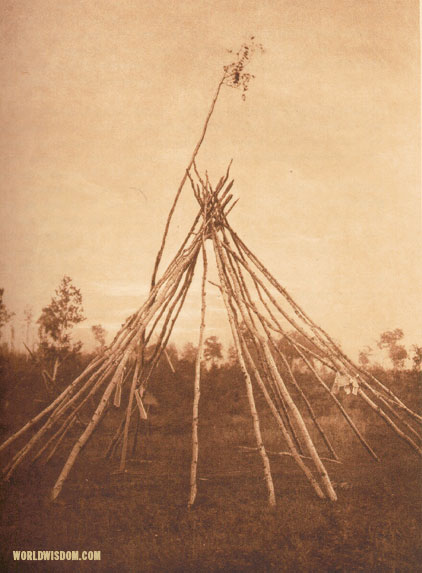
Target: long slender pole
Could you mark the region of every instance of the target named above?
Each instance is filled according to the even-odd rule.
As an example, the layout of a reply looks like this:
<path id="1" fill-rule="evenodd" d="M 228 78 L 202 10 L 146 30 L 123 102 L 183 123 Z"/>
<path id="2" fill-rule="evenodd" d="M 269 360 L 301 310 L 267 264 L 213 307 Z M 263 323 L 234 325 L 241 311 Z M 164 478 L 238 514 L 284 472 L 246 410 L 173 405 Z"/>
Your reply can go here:
<path id="1" fill-rule="evenodd" d="M 360 373 L 368 378 L 373 380 L 387 395 L 391 397 L 397 406 L 405 411 L 410 416 L 421 423 L 422 417 L 418 414 L 406 406 L 390 389 L 383 384 L 372 374 L 359 367 L 345 354 L 324 329 L 314 322 L 292 298 L 262 263 L 246 246 L 234 231 L 230 227 L 230 231 L 239 241 L 242 246 L 252 259 L 256 265 L 266 277 L 273 286 L 283 295 L 290 304 L 298 316 L 300 315 L 305 322 L 321 342 L 332 352 L 334 352 L 344 365 L 350 367 L 354 373 Z"/>
<path id="2" fill-rule="evenodd" d="M 273 347 L 281 358 L 288 372 L 292 382 L 301 395 L 306 405 L 311 418 L 321 435 L 330 452 L 333 456 L 335 460 L 338 460 L 338 456 L 319 423 L 315 415 L 312 407 L 310 403 L 297 381 L 288 362 L 283 353 L 281 353 L 278 347 L 273 339 L 266 323 L 253 302 L 239 263 L 235 259 L 233 263 L 230 252 L 227 257 L 232 263 L 232 269 L 236 272 L 240 279 L 242 284 L 244 294 L 249 302 L 248 307 L 248 313 L 250 317 L 253 310 L 261 323 Z M 277 322 L 274 316 L 265 301 L 262 297 L 259 286 L 253 278 L 251 277 L 260 299 L 273 321 Z M 287 418 L 291 432 L 297 443 L 297 439 L 292 428 L 286 411 Z M 235 242 L 235 244 L 241 258 L 244 259 L 244 255 Z M 228 242 L 224 227 L 222 231 L 225 241 Z M 285 409 L 284 401 L 282 403 Z M 299 446 L 299 452 L 301 453 Z"/>
<path id="3" fill-rule="evenodd" d="M 332 485 L 328 474 L 322 462 L 310 436 L 308 430 L 298 409 L 290 395 L 276 366 L 267 342 L 257 331 L 256 335 L 262 346 L 266 360 L 282 394 L 283 398 L 291 412 L 304 441 L 310 456 L 311 456 L 325 486 L 329 498 L 333 501 L 337 500 L 337 496 Z M 236 290 L 236 279 L 228 262 L 223 249 L 217 245 L 222 260 L 230 275 Z M 248 323 L 249 321 L 239 292 L 236 292 L 238 305 L 244 321 Z M 215 240 L 218 245 L 218 238 Z"/>
<path id="4" fill-rule="evenodd" d="M 70 454 L 51 492 L 51 500 L 54 501 L 60 493 L 64 483 L 78 456 L 78 455 L 92 434 L 92 433 L 98 424 L 103 414 L 113 390 L 125 367 L 130 355 L 130 350 L 127 350 L 123 359 L 119 365 L 112 379 L 107 386 L 99 403 L 89 423 L 80 437 L 74 445 Z"/>
<path id="5" fill-rule="evenodd" d="M 276 506 L 275 494 L 269 459 L 262 439 L 259 418 L 256 408 L 253 392 L 251 379 L 243 356 L 241 344 L 232 313 L 229 301 L 229 293 L 225 282 L 221 259 L 219 255 L 215 229 L 212 228 L 214 248 L 218 271 L 222 288 L 221 290 L 228 315 L 235 347 L 242 372 L 245 380 L 248 399 L 252 417 L 255 436 L 259 453 L 263 464 L 264 472 L 264 477 L 268 492 L 268 500 L 270 506 Z"/>
<path id="6" fill-rule="evenodd" d="M 329 394 L 331 399 L 334 401 L 361 442 L 375 460 L 379 461 L 378 457 L 366 441 L 344 408 L 319 375 L 305 355 L 292 339 L 289 336 L 289 339 L 296 351 L 314 375 L 317 380 Z M 223 247 L 236 258 L 249 273 L 254 281 L 263 289 L 266 295 L 277 310 L 281 311 L 280 307 L 268 289 L 245 260 L 243 260 L 235 254 L 226 243 L 222 243 Z M 287 335 L 281 330 L 281 334 Z"/>
<path id="7" fill-rule="evenodd" d="M 124 426 L 123 441 L 121 458 L 119 471 L 124 471 L 126 463 L 126 459 L 128 442 L 128 436 L 134 396 L 135 391 L 138 380 L 141 364 L 141 354 L 142 350 L 141 345 L 137 353 L 135 369 L 134 369 L 130 391 L 129 399 L 128 404 L 126 411 L 125 425 Z"/>
<path id="8" fill-rule="evenodd" d="M 190 480 L 190 492 L 188 504 L 188 509 L 194 504 L 197 493 L 197 479 L 198 457 L 199 450 L 198 431 L 199 412 L 200 390 L 201 362 L 203 351 L 205 323 L 206 305 L 206 291 L 207 269 L 207 258 L 205 244 L 203 239 L 202 253 L 203 257 L 203 270 L 201 290 L 201 319 L 200 326 L 198 347 L 195 366 L 194 393 L 192 428 L 192 454 Z"/>
<path id="9" fill-rule="evenodd" d="M 161 260 L 165 245 L 172 217 L 182 190 L 188 177 L 188 173 L 192 167 L 199 150 L 205 137 L 209 122 L 213 113 L 220 91 L 226 77 L 226 73 L 224 73 L 218 84 L 217 89 L 212 100 L 211 105 L 204 123 L 200 137 L 195 147 L 190 161 L 185 171 L 177 191 L 167 219 L 161 245 L 156 258 L 151 283 L 151 288 L 154 287 L 159 266 Z"/>

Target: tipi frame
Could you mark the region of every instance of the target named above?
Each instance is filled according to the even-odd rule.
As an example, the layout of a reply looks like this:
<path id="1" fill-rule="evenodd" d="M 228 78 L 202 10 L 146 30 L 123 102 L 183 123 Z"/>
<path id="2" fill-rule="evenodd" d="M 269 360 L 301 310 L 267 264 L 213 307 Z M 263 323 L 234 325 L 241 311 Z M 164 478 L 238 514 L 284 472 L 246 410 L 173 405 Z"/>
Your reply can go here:
<path id="1" fill-rule="evenodd" d="M 204 341 L 208 271 L 207 243 L 211 243 L 218 273 L 218 286 L 226 309 L 238 361 L 244 378 L 257 449 L 262 463 L 269 504 L 274 507 L 276 499 L 269 457 L 263 440 L 260 420 L 255 399 L 256 389 L 261 392 L 290 453 L 318 496 L 335 501 L 337 496 L 323 461 L 339 461 L 339 457 L 317 418 L 305 388 L 301 386 L 278 342 L 281 336 L 289 348 L 303 363 L 314 383 L 320 385 L 339 410 L 369 455 L 378 462 L 377 456 L 317 367 L 315 361 L 335 372 L 337 387 L 354 394 L 383 419 L 390 428 L 418 455 L 422 455 L 420 434 L 417 428 L 422 422 L 422 417 L 408 407 L 371 373 L 364 370 L 350 359 L 326 332 L 308 316 L 231 227 L 228 216 L 235 205 L 229 167 L 216 186 L 212 185 L 207 174 L 200 175 L 196 160 L 222 86 L 241 87 L 246 91 L 250 75 L 243 71 L 256 47 L 252 38 L 252 44 L 242 46 L 234 63 L 226 67 L 217 88 L 200 137 L 179 186 L 167 220 L 161 245 L 155 262 L 149 295 L 138 311 L 128 318 L 113 340 L 57 398 L 0 446 L 0 451 L 10 452 L 11 447 L 31 430 L 32 434 L 10 458 L 2 472 L 7 480 L 23 462 L 52 458 L 80 419 L 78 414 L 91 408 L 89 421 L 74 443 L 51 493 L 52 501 L 57 498 L 78 456 L 109 409 L 121 406 L 123 390 L 128 392 L 127 406 L 109 448 L 108 455 L 120 450 L 120 470 L 124 471 L 127 462 L 129 430 L 135 414 L 145 419 L 146 414 L 142 399 L 155 368 L 167 345 L 191 285 L 198 259 L 202 257 L 201 310 L 198 350 L 195 364 L 189 508 L 194 504 L 197 494 L 198 454 L 199 450 L 198 429 L 202 356 Z M 188 181 L 198 205 L 198 211 L 193 223 L 175 256 L 159 279 L 157 277 L 172 217 L 182 190 Z M 319 452 L 309 429 L 313 425 L 325 451 Z"/>

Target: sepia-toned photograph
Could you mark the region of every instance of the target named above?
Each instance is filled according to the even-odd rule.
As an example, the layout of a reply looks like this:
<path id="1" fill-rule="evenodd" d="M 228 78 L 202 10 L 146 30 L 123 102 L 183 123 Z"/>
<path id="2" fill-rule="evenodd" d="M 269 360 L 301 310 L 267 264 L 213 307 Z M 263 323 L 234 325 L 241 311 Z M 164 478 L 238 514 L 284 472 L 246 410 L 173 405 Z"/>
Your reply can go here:
<path id="1" fill-rule="evenodd" d="M 422 572 L 422 255 L 420 2 L 414 0 L 5 0 L 0 3 L 0 162 L 0 571 L 185 573 L 194 572 Z"/>

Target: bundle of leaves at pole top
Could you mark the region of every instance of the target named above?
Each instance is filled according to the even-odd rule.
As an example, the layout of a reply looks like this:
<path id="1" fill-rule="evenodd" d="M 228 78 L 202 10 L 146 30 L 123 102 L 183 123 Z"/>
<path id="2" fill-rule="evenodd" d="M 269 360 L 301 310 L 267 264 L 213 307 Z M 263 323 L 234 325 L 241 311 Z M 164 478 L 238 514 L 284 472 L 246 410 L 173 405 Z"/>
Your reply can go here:
<path id="1" fill-rule="evenodd" d="M 241 88 L 242 92 L 242 99 L 246 100 L 246 94 L 250 82 L 255 76 L 245 71 L 245 68 L 249 63 L 252 57 L 256 51 L 263 53 L 264 50 L 262 44 L 254 42 L 256 37 L 252 36 L 249 43 L 246 43 L 241 46 L 240 50 L 236 52 L 236 60 L 231 63 L 231 64 L 224 66 L 225 77 L 224 80 L 224 84 L 230 87 L 237 88 Z M 232 54 L 232 49 L 227 51 Z"/>
<path id="2" fill-rule="evenodd" d="M 194 504 L 197 496 L 200 446 L 198 427 L 203 353 L 216 362 L 220 350 L 216 340 L 205 338 L 207 314 L 207 288 L 217 288 L 223 300 L 232 336 L 235 355 L 242 374 L 255 443 L 254 453 L 260 461 L 269 505 L 274 507 L 276 500 L 270 456 L 287 452 L 269 452 L 261 427 L 260 410 L 265 405 L 281 444 L 294 461 L 311 489 L 320 499 L 337 500 L 335 487 L 326 468 L 327 463 L 339 463 L 341 453 L 337 452 L 321 418 L 313 408 L 311 390 L 315 386 L 328 404 L 335 407 L 368 456 L 378 463 L 379 457 L 354 419 L 347 403 L 341 400 L 341 393 L 353 396 L 367 411 L 379 416 L 411 452 L 422 457 L 420 428 L 422 417 L 408 406 L 387 386 L 372 373 L 348 357 L 328 333 L 312 319 L 251 250 L 230 224 L 229 215 L 237 203 L 232 192 L 234 180 L 230 178 L 231 161 L 218 182 L 211 182 L 207 172 L 201 172 L 196 160 L 222 87 L 240 87 L 244 96 L 252 76 L 245 69 L 253 52 L 261 47 L 252 39 L 236 53 L 236 60 L 224 68 L 199 138 L 176 192 L 165 226 L 162 241 L 154 264 L 149 295 L 140 308 L 127 319 L 110 345 L 98 352 L 84 370 L 46 407 L 0 446 L 0 451 L 11 452 L 16 443 L 20 444 L 2 468 L 6 481 L 25 462 L 48 461 L 62 449 L 67 449 L 67 457 L 51 493 L 52 501 L 59 496 L 75 462 L 102 419 L 112 410 L 121 409 L 121 417 L 107 451 L 108 458 L 119 457 L 119 471 L 125 471 L 130 433 L 137 439 L 137 423 L 148 418 L 146 394 L 151 377 L 167 348 L 173 329 L 191 286 L 195 270 L 200 266 L 202 271 L 199 331 L 193 379 L 192 442 L 188 507 Z M 48 340 L 69 351 L 68 327 L 83 320 L 79 294 L 66 277 L 56 297 L 43 312 L 40 324 L 48 346 Z M 190 198 L 196 202 L 197 214 L 176 253 L 165 270 L 160 273 L 160 265 L 175 207 L 186 183 L 190 184 Z M 210 252 L 214 260 L 218 276 L 218 284 L 208 280 Z M 307 373 L 306 378 L 299 378 L 291 365 L 293 356 Z M 57 316 L 62 320 L 63 328 L 57 328 Z M 18 438 L 29 436 L 22 446 Z"/>

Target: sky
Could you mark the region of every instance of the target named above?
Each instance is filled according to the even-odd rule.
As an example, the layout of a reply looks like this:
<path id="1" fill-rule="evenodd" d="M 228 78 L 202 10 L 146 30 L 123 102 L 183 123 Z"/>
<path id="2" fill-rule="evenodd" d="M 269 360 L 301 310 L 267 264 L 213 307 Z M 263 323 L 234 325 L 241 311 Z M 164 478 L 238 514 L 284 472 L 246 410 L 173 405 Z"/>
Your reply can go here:
<path id="1" fill-rule="evenodd" d="M 304 309 L 352 354 L 376 341 L 383 330 L 402 327 L 408 344 L 421 343 L 420 313 L 422 309 L 419 4 L 412 0 L 259 0 L 166 1 L 56 0 L 3 0 L 0 36 L 0 73 L 2 81 L 0 148 L 1 163 L 0 282 L 8 309 L 16 313 L 14 323 L 17 337 L 22 336 L 23 308 L 32 307 L 36 319 L 66 273 L 82 291 L 86 320 L 75 334 L 91 347 L 90 327 L 101 322 L 111 337 L 126 317 L 144 302 L 171 201 L 197 141 L 223 66 L 231 61 L 230 49 L 237 50 L 252 34 L 265 48 L 250 64 L 254 77 L 244 102 L 238 90 L 223 88 L 197 162 L 216 181 L 233 157 L 234 192 L 240 200 L 230 216 L 232 225 Z M 197 281 L 172 339 L 178 345 L 198 339 L 199 306 Z M 196 208 L 190 189 L 186 187 L 176 212 L 165 263 L 190 226 Z M 229 341 L 226 318 L 218 292 L 209 288 L 208 332 Z"/>

